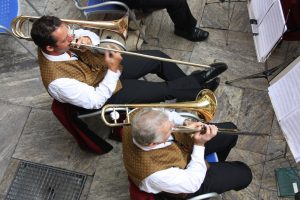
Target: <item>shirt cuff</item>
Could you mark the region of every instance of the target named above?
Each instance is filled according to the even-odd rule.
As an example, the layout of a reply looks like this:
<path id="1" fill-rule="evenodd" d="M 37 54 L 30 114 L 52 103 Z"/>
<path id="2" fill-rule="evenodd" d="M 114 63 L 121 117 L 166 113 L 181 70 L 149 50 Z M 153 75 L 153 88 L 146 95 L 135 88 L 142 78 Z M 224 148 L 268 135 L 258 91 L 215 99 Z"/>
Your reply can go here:
<path id="1" fill-rule="evenodd" d="M 111 71 L 113 70 L 108 69 L 107 72 L 107 76 L 111 76 L 111 77 L 119 79 L 119 78 L 121 74 L 120 70 L 117 70 L 117 72 Z"/>
<path id="2" fill-rule="evenodd" d="M 194 145 L 193 147 L 193 151 L 191 156 L 197 160 L 200 160 L 204 158 L 204 154 L 205 148 L 204 146 Z"/>

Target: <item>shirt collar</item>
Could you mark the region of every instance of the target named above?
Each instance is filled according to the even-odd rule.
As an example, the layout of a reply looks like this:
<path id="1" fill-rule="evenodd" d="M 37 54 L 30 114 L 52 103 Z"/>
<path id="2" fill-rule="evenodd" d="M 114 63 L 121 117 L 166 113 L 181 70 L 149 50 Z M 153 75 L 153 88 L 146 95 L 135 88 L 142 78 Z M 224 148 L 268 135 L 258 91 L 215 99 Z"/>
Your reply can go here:
<path id="1" fill-rule="evenodd" d="M 64 54 L 56 56 L 50 55 L 42 51 L 42 53 L 45 57 L 47 59 L 51 61 L 67 61 L 74 60 L 78 60 L 78 58 L 74 57 L 70 57 L 70 56 L 66 51 Z"/>
<path id="2" fill-rule="evenodd" d="M 173 136 L 170 136 L 168 139 L 168 141 L 164 143 L 157 144 L 155 147 L 143 146 L 137 143 L 133 137 L 133 143 L 141 149 L 145 151 L 148 151 L 158 149 L 164 148 L 171 145 L 173 142 L 173 138 L 174 140 Z"/>

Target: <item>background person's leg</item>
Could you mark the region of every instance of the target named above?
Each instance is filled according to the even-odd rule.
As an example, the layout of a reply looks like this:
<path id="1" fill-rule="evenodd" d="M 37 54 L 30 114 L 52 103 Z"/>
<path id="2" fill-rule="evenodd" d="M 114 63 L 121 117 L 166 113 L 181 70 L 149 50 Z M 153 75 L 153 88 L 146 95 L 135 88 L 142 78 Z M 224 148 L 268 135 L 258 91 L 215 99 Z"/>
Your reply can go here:
<path id="1" fill-rule="evenodd" d="M 137 9 L 167 9 L 167 11 L 176 28 L 183 29 L 190 29 L 196 26 L 197 21 L 193 16 L 191 12 L 188 4 L 186 0 L 119 0 L 127 4 L 130 8 Z"/>
<path id="2" fill-rule="evenodd" d="M 166 8 L 169 15 L 175 26 L 175 28 L 185 29 L 190 28 L 192 28 L 196 26 L 197 21 L 193 16 L 191 12 L 188 4 L 186 0 L 140 0 L 140 6 L 143 8 L 159 8 L 163 9 Z"/>

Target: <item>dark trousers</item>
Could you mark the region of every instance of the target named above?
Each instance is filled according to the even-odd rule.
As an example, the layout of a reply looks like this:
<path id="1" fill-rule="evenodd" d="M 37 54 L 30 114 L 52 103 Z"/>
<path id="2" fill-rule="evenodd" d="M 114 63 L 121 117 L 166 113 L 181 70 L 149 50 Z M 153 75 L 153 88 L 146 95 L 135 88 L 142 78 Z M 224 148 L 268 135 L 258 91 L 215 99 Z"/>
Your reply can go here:
<path id="1" fill-rule="evenodd" d="M 210 165 L 206 174 L 204 181 L 201 186 L 199 190 L 195 193 L 188 196 L 190 197 L 195 196 L 201 194 L 212 192 L 222 193 L 231 190 L 240 190 L 245 188 L 251 183 L 252 179 L 252 173 L 249 167 L 245 164 L 241 162 L 237 161 L 225 161 L 232 147 L 234 147 L 237 141 L 237 136 L 231 135 L 219 134 L 205 145 L 205 155 L 213 152 L 217 153 L 219 158 L 219 162 L 215 163 L 209 163 Z"/>
<path id="2" fill-rule="evenodd" d="M 163 62 L 155 60 L 133 56 L 124 55 L 122 60 L 123 70 L 122 74 L 120 78 L 123 88 L 111 97 L 106 103 L 148 103 L 159 102 L 176 98 L 179 101 L 189 101 L 194 100 L 198 93 L 203 87 L 201 83 L 192 76 L 186 76 L 184 72 L 174 63 Z M 160 82 L 151 82 L 138 79 L 150 73 L 154 74 L 166 81 Z M 139 51 L 144 54 L 147 54 L 162 57 L 169 57 L 161 51 L 151 50 Z"/>
<path id="3" fill-rule="evenodd" d="M 175 28 L 183 29 L 187 29 L 192 28 L 196 26 L 197 21 L 193 16 L 188 5 L 186 0 L 118 0 L 122 2 L 123 2 L 129 6 L 130 8 L 137 9 L 167 9 L 167 11 L 170 17 L 175 25 Z"/>

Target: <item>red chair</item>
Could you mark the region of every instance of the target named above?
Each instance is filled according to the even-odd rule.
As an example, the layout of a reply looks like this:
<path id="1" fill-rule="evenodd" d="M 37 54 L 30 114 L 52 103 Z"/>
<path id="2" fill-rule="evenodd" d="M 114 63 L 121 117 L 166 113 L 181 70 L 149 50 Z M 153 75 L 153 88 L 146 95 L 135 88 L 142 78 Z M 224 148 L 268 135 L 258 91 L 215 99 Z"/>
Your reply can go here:
<path id="1" fill-rule="evenodd" d="M 139 188 L 129 179 L 131 178 L 128 178 L 129 182 L 129 187 L 130 199 L 133 200 L 155 200 L 154 195 L 154 194 L 144 192 L 144 191 L 139 190 Z"/>
<path id="2" fill-rule="evenodd" d="M 75 107 L 70 104 L 65 103 L 61 103 L 56 100 L 53 100 L 52 107 L 51 106 L 52 111 L 56 117 L 61 123 L 73 136 L 77 142 L 80 148 L 84 150 L 98 154 L 104 154 L 109 152 L 114 147 L 108 143 L 93 132 L 88 127 L 82 120 L 78 118 L 78 112 L 77 112 Z"/>

